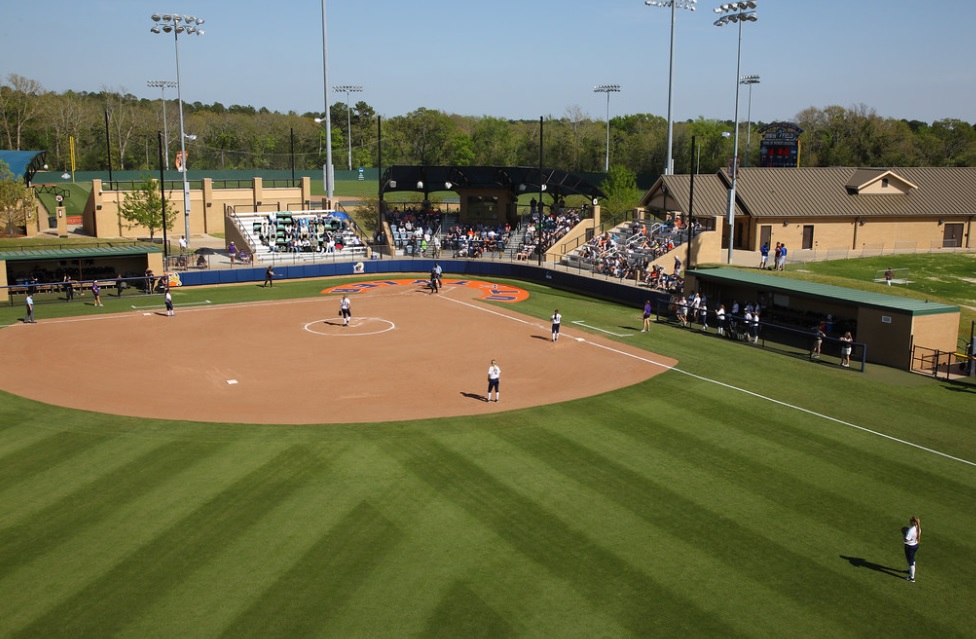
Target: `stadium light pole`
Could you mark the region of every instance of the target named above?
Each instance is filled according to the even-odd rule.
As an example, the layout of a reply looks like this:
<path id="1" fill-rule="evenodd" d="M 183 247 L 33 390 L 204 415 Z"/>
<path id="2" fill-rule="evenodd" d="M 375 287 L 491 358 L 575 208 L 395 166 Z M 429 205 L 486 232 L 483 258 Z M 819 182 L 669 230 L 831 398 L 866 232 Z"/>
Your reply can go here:
<path id="1" fill-rule="evenodd" d="M 737 182 L 738 164 L 739 125 L 738 115 L 741 68 L 742 28 L 743 22 L 753 22 L 757 20 L 756 10 L 758 0 L 741 0 L 743 1 L 722 4 L 714 10 L 722 16 L 714 22 L 715 26 L 721 27 L 731 23 L 738 23 L 738 40 L 735 91 L 734 124 L 733 135 L 734 139 L 732 160 L 730 165 L 731 181 L 728 198 L 727 222 L 729 226 L 729 231 L 727 263 L 731 264 L 733 260 L 735 227 L 734 226 L 735 198 Z"/>
<path id="2" fill-rule="evenodd" d="M 347 97 L 346 105 L 347 115 L 347 129 L 348 151 L 348 170 L 352 171 L 351 131 L 351 110 L 350 97 L 352 92 L 362 92 L 364 88 L 360 85 L 339 85 L 332 88 L 334 91 L 346 93 Z"/>
<path id="3" fill-rule="evenodd" d="M 748 105 L 747 110 L 747 132 L 746 151 L 744 161 L 744 166 L 748 167 L 750 154 L 751 140 L 751 108 L 752 86 L 760 83 L 760 75 L 747 75 L 740 78 L 740 84 L 748 85 L 749 89 L 747 101 Z"/>
<path id="4" fill-rule="evenodd" d="M 606 115 L 606 149 L 605 172 L 609 172 L 610 146 L 610 97 L 611 93 L 620 91 L 620 86 L 615 84 L 608 84 L 606 85 L 598 85 L 594 87 L 594 92 L 601 93 L 606 93 L 607 98 Z"/>
<path id="5" fill-rule="evenodd" d="M 334 181 L 332 151 L 330 102 L 330 88 L 328 78 L 328 56 L 327 33 L 327 21 L 326 0 L 322 0 L 322 24 L 324 101 L 325 111 L 322 120 L 316 119 L 317 122 L 324 122 L 326 131 L 326 166 L 324 170 L 324 178 L 327 203 L 330 208 L 334 192 Z"/>
<path id="6" fill-rule="evenodd" d="M 165 98 L 165 90 L 168 88 L 177 88 L 177 82 L 165 80 L 151 80 L 147 82 L 147 86 L 151 88 L 157 88 L 161 89 L 161 95 L 163 118 L 163 142 L 165 155 L 163 165 L 168 167 L 169 150 L 168 149 L 168 139 L 167 112 Z"/>
<path id="7" fill-rule="evenodd" d="M 190 192 L 187 174 L 187 157 L 185 149 L 185 139 L 195 139 L 195 136 L 187 136 L 184 126 L 183 105 L 181 94 L 181 82 L 178 37 L 180 33 L 200 36 L 204 35 L 204 31 L 198 27 L 206 21 L 201 18 L 190 15 L 185 16 L 178 14 L 161 14 L 155 13 L 150 17 L 156 24 L 151 28 L 151 32 L 157 34 L 162 32 L 174 34 L 177 76 L 176 85 L 178 93 L 181 158 L 179 169 L 181 173 L 182 179 L 184 206 L 184 224 L 185 232 L 184 236 L 189 246 L 190 239 Z"/>
<path id="8" fill-rule="evenodd" d="M 677 9 L 695 11 L 696 0 L 645 0 L 645 5 L 649 6 L 670 8 L 671 13 L 669 71 L 667 130 L 667 154 L 664 175 L 673 175 L 673 127 L 672 106 L 675 26 L 675 22 Z"/>

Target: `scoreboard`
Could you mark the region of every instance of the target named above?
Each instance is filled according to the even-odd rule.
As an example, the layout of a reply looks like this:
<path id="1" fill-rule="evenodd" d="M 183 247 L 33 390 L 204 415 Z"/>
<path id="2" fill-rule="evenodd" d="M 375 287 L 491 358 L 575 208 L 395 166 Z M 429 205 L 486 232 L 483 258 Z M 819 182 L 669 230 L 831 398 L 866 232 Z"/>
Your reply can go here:
<path id="1" fill-rule="evenodd" d="M 781 122 L 770 124 L 759 130 L 762 136 L 760 148 L 759 166 L 772 168 L 789 167 L 797 167 L 800 163 L 800 146 L 799 135 L 804 131 L 799 127 L 790 123 Z"/>

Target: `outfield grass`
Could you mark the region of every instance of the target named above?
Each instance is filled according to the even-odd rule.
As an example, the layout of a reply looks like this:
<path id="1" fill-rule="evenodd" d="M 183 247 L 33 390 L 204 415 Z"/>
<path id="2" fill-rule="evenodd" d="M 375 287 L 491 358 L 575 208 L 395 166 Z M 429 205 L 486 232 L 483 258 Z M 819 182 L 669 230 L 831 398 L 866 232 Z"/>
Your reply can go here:
<path id="1" fill-rule="evenodd" d="M 642 383 L 594 398 L 484 416 L 369 425 L 267 426 L 143 420 L 61 409 L 0 393 L 0 636 L 525 637 L 722 636 L 972 636 L 976 586 L 969 572 L 976 561 L 976 443 L 972 431 L 976 390 L 876 366 L 859 374 L 668 326 L 655 324 L 650 333 L 621 339 L 680 360 L 679 368 Z M 542 319 L 558 306 L 571 335 L 577 319 L 608 330 L 640 328 L 640 311 L 520 282 L 532 295 L 516 309 Z M 176 291 L 176 304 L 315 296 L 326 284 L 319 280 Z M 900 531 L 912 513 L 922 518 L 917 584 L 905 583 Z M 369 375 L 367 365 L 323 363 L 323 378 L 295 391 L 328 407 L 328 377 L 337 374 Z M 129 300 L 99 308 L 51 304 L 38 308 L 39 317 L 119 311 Z M 418 374 L 436 374 L 438 361 L 418 362 Z M 0 308 L 0 322 L 11 322 L 20 309 Z M 566 371 L 567 379 L 585 379 L 586 370 Z M 165 349 L 139 363 L 175 354 Z M 507 394 L 532 391 L 508 386 Z"/>

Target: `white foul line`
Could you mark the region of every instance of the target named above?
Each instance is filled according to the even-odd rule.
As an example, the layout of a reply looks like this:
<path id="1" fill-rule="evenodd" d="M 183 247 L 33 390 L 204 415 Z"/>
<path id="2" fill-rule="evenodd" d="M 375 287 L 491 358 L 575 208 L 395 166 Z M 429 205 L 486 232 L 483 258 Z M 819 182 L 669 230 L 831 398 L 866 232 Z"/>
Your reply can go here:
<path id="1" fill-rule="evenodd" d="M 628 337 L 634 335 L 631 333 L 617 333 L 613 332 L 603 329 L 588 325 L 582 320 L 581 320 L 571 322 L 574 324 L 580 325 L 593 330 L 602 332 L 613 336 L 620 337 Z"/>
<path id="2" fill-rule="evenodd" d="M 902 439 L 821 413 L 766 396 L 743 388 L 688 372 L 672 366 L 658 362 L 611 347 L 586 341 L 589 345 L 606 350 L 688 376 L 704 382 L 715 384 L 722 387 L 747 394 L 751 396 L 783 407 L 788 408 L 844 426 L 851 428 L 960 463 L 976 467 L 976 462 L 964 459 Z M 477 310 L 486 312 L 526 324 L 537 326 L 539 325 L 506 315 L 489 308 L 483 307 L 452 299 L 450 301 L 468 306 Z"/>

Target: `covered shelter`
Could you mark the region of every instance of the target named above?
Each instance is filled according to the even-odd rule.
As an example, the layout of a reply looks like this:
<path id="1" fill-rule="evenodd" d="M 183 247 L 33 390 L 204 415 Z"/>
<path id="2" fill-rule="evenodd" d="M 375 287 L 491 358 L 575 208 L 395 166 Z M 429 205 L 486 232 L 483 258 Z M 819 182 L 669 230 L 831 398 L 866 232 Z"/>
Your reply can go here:
<path id="1" fill-rule="evenodd" d="M 37 172 L 45 169 L 45 165 L 46 151 L 22 151 L 0 150 L 0 160 L 6 164 L 15 177 L 23 180 L 26 185 L 32 185 L 33 179 Z"/>
<path id="2" fill-rule="evenodd" d="M 113 246 L 85 246 L 9 251 L 0 252 L 0 302 L 11 302 L 11 296 L 25 293 L 30 277 L 36 277 L 38 293 L 60 291 L 64 275 L 77 282 L 114 280 L 118 274 L 126 278 L 142 278 L 148 268 L 155 273 L 163 273 L 163 251 L 160 247 L 135 244 Z"/>
<path id="3" fill-rule="evenodd" d="M 707 298 L 711 309 L 723 304 L 729 309 L 735 299 L 741 303 L 758 302 L 763 309 L 761 313 L 762 321 L 790 328 L 809 331 L 829 317 L 827 337 L 835 337 L 850 329 L 856 342 L 867 345 L 867 361 L 909 370 L 911 366 L 913 346 L 948 352 L 956 351 L 960 316 L 960 307 L 945 304 L 786 278 L 757 271 L 716 268 L 688 271 L 689 290 L 700 290 Z"/>
<path id="4" fill-rule="evenodd" d="M 556 200 L 573 194 L 583 196 L 595 205 L 599 197 L 604 197 L 602 191 L 583 176 L 558 169 L 533 167 L 475 166 L 411 166 L 395 165 L 385 170 L 380 180 L 380 198 L 391 192 L 422 192 L 424 201 L 428 201 L 430 193 L 449 191 L 458 193 L 460 204 L 460 220 L 469 223 L 501 224 L 506 222 L 514 224 L 517 220 L 516 206 L 519 196 L 526 194 L 547 194 Z"/>

